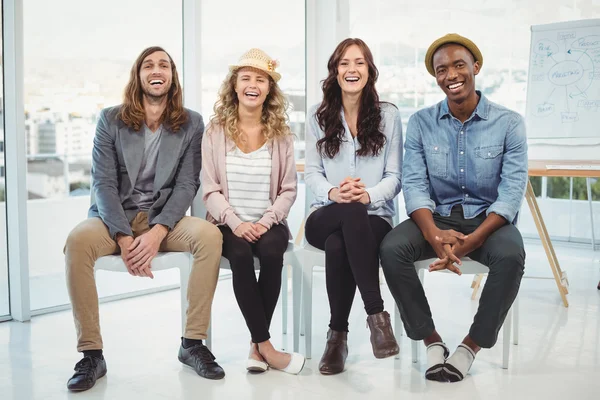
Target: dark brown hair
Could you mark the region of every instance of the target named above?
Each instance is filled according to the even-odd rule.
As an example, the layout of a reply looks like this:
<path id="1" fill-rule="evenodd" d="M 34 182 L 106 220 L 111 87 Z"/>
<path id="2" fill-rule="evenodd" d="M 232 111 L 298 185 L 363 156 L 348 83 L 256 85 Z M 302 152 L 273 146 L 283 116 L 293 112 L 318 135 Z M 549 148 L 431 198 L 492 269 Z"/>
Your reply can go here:
<path id="1" fill-rule="evenodd" d="M 123 102 L 118 117 L 129 127 L 139 132 L 144 123 L 145 115 L 143 104 L 143 92 L 140 77 L 140 72 L 143 61 L 148 56 L 156 52 L 161 51 L 167 53 L 170 62 L 172 75 L 172 83 L 167 96 L 167 105 L 161 117 L 160 122 L 166 124 L 172 132 L 177 132 L 180 128 L 187 120 L 188 116 L 186 111 L 183 106 L 182 88 L 178 78 L 177 69 L 170 55 L 163 48 L 156 46 L 146 48 L 141 52 L 131 69 L 129 81 L 125 89 Z"/>
<path id="2" fill-rule="evenodd" d="M 348 48 L 353 45 L 357 45 L 361 51 L 367 63 L 369 76 L 366 84 L 361 93 L 357 124 L 357 139 L 361 147 L 357 152 L 358 156 L 378 156 L 386 142 L 386 138 L 381 129 L 381 104 L 375 85 L 378 78 L 378 71 L 374 63 L 372 54 L 365 42 L 357 38 L 347 38 L 338 45 L 328 61 L 328 77 L 322 82 L 323 100 L 316 112 L 317 123 L 326 135 L 317 142 L 317 149 L 323 157 L 333 158 L 339 151 L 344 135 L 344 129 L 340 112 L 342 108 L 342 93 L 337 79 L 339 63 Z"/>

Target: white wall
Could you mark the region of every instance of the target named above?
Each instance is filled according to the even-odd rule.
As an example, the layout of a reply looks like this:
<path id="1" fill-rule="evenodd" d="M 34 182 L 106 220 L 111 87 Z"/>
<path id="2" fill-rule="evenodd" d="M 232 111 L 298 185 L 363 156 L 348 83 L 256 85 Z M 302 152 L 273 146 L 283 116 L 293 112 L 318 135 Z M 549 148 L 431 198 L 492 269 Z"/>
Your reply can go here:
<path id="1" fill-rule="evenodd" d="M 528 142 L 528 156 L 530 160 L 557 160 L 556 164 L 560 164 L 560 160 L 599 160 L 600 148 L 600 138 L 594 138 L 590 139 L 530 139 Z"/>

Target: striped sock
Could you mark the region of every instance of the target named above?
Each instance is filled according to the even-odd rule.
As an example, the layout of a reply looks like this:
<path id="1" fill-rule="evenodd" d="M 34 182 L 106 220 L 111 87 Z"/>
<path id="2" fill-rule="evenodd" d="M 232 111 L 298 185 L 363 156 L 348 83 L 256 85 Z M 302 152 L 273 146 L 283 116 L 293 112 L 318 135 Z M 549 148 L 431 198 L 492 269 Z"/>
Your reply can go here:
<path id="1" fill-rule="evenodd" d="M 452 356 L 447 359 L 443 369 L 448 381 L 453 382 L 462 381 L 470 369 L 475 358 L 475 355 L 474 351 L 464 344 L 460 344 Z"/>
<path id="2" fill-rule="evenodd" d="M 427 346 L 426 350 L 427 356 L 427 366 L 428 368 L 425 374 L 426 379 L 434 381 L 445 382 L 446 379 L 442 371 L 443 371 L 444 364 L 449 355 L 449 351 L 444 342 L 434 342 Z"/>

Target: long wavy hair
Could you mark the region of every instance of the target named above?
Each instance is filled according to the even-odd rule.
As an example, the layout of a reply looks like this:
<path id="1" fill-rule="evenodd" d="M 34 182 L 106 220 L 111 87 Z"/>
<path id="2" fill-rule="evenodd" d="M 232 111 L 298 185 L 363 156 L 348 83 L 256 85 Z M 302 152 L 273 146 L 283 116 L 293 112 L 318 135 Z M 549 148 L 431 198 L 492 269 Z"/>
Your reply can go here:
<path id="1" fill-rule="evenodd" d="M 235 90 L 235 86 L 240 68 L 238 68 L 229 73 L 223 82 L 219 90 L 219 97 L 213 108 L 214 113 L 210 120 L 212 124 L 222 126 L 225 133 L 229 138 L 237 143 L 242 133 L 238 126 L 239 119 L 238 116 L 239 100 Z M 269 92 L 263 104 L 261 119 L 261 123 L 263 127 L 263 133 L 268 141 L 279 136 L 285 136 L 290 134 L 290 130 L 287 123 L 288 119 L 287 110 L 289 104 L 278 85 L 268 74 L 264 74 L 269 78 Z"/>
<path id="2" fill-rule="evenodd" d="M 182 88 L 180 84 L 176 67 L 170 55 L 162 48 L 157 46 L 147 48 L 139 55 L 131 69 L 129 81 L 125 89 L 123 102 L 118 117 L 129 127 L 139 132 L 145 121 L 145 114 L 143 104 L 143 91 L 140 76 L 140 72 L 144 59 L 151 54 L 160 51 L 167 53 L 170 62 L 172 75 L 172 83 L 167 95 L 167 105 L 161 117 L 159 122 L 167 125 L 172 132 L 177 132 L 187 120 L 188 116 L 186 111 L 183 106 Z"/>
<path id="3" fill-rule="evenodd" d="M 379 74 L 374 62 L 372 54 L 365 42 L 357 38 L 347 38 L 338 45 L 328 61 L 328 77 L 322 81 L 323 99 L 316 112 L 317 122 L 325 134 L 317 143 L 317 149 L 323 157 L 334 158 L 339 151 L 341 144 L 344 139 L 344 128 L 340 112 L 342 108 L 342 97 L 341 88 L 337 80 L 339 63 L 348 48 L 353 45 L 357 45 L 361 51 L 367 63 L 369 76 L 366 84 L 361 93 L 357 123 L 357 139 L 361 147 L 357 152 L 357 156 L 378 156 L 386 142 L 386 138 L 381 129 L 381 104 L 375 85 Z"/>

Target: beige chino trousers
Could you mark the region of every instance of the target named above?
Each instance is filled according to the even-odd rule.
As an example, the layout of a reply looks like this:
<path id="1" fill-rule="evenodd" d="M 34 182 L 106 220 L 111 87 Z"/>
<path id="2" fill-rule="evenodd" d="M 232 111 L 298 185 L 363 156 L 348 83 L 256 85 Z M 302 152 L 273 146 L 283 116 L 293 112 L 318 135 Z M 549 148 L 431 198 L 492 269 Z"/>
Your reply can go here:
<path id="1" fill-rule="evenodd" d="M 97 259 L 103 256 L 121 253 L 118 244 L 112 239 L 106 226 L 100 218 L 89 218 L 79 224 L 69 233 L 64 250 L 66 265 L 66 274 L 68 290 L 72 305 L 77 335 L 77 350 L 81 352 L 88 350 L 103 349 L 99 317 L 99 304 L 94 272 L 94 266 Z M 193 265 L 190 275 L 187 296 L 188 301 L 187 320 L 184 337 L 191 339 L 207 339 L 206 333 L 210 320 L 211 307 L 218 278 L 222 247 L 222 234 L 216 226 L 200 218 L 184 216 L 166 236 L 159 248 L 159 252 L 190 252 L 193 257 Z M 132 222 L 131 226 L 135 237 L 139 236 L 150 230 L 146 212 L 139 212 Z"/>

